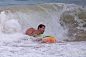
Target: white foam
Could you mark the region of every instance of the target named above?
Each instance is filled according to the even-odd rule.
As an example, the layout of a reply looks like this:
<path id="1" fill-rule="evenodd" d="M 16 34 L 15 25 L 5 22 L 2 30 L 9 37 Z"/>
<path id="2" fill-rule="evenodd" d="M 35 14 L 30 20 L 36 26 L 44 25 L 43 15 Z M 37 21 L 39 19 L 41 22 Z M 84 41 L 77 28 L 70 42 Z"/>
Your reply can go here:
<path id="1" fill-rule="evenodd" d="M 36 57 L 43 57 L 47 56 L 48 57 L 53 57 L 51 56 L 56 57 L 67 57 L 71 56 L 72 57 L 76 56 L 77 57 L 81 57 L 79 56 L 85 57 L 86 56 L 85 52 L 86 54 L 86 47 L 85 49 L 86 45 L 85 43 L 86 43 L 86 42 L 69 42 L 67 43 L 62 43 L 48 44 L 27 44 L 27 46 L 23 44 L 21 45 L 20 46 L 18 42 L 15 46 L 1 46 L 0 49 L 0 53 L 1 57 L 8 57 L 10 56 L 15 57 L 15 56 L 22 57 L 29 57 L 27 56 L 33 57 L 31 56 Z M 83 44 L 83 48 L 82 46 Z"/>
<path id="2" fill-rule="evenodd" d="M 56 11 L 51 12 L 46 8 L 45 8 L 41 6 L 40 7 L 38 6 L 33 7 L 29 8 L 25 8 L 21 7 L 21 9 L 19 6 L 19 10 L 21 11 L 17 11 L 13 13 L 10 11 L 2 11 L 0 15 L 0 56 L 3 57 L 70 57 L 68 56 L 75 57 L 73 56 L 78 57 L 80 57 L 81 54 L 82 57 L 86 57 L 86 43 L 85 41 L 81 42 L 65 42 L 61 43 L 58 41 L 62 41 L 61 42 L 66 39 L 70 39 L 71 38 L 66 36 L 67 34 L 67 28 L 64 28 L 64 27 L 60 25 L 60 15 L 66 10 L 67 6 L 68 5 L 62 4 L 59 5 L 64 8 L 59 10 L 61 11 L 55 10 L 59 8 L 54 5 L 53 5 L 54 7 L 50 10 L 52 11 L 53 9 Z M 35 38 L 33 38 L 29 36 L 24 34 L 27 28 L 32 27 L 34 27 L 36 30 L 37 26 L 41 23 L 44 23 L 42 24 L 46 25 L 46 29 L 44 35 L 48 35 L 53 36 L 57 39 L 58 42 L 50 44 L 41 44 L 37 42 L 34 42 Z M 39 11 L 36 10 L 40 9 L 39 10 Z M 58 5 L 60 4 L 55 4 Z M 66 5 L 64 6 L 61 5 Z M 68 10 L 70 10 L 69 8 Z M 16 11 L 16 8 L 15 9 Z M 7 12 L 9 13 L 6 13 Z"/>
<path id="3" fill-rule="evenodd" d="M 10 34 L 8 33 L 13 34 L 11 33 L 21 32 L 21 27 L 17 20 L 11 19 L 13 20 L 9 20 L 5 22 L 3 27 L 4 31 L 4 33 Z"/>

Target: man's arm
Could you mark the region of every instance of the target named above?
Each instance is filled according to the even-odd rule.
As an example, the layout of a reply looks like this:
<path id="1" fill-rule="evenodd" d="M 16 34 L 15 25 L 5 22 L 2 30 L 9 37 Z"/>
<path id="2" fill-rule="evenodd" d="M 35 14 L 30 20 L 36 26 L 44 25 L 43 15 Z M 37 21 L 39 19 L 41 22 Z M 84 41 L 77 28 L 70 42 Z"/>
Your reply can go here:
<path id="1" fill-rule="evenodd" d="M 26 35 L 33 35 L 33 32 L 36 30 L 33 28 L 29 28 L 28 30 L 27 28 Z"/>

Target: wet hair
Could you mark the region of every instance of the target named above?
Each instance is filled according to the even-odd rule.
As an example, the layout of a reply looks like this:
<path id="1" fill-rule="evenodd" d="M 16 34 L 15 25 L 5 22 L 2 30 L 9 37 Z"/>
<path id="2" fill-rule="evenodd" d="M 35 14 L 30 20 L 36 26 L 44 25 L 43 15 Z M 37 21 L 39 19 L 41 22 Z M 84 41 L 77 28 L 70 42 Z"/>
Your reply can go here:
<path id="1" fill-rule="evenodd" d="M 40 27 L 41 29 L 43 25 L 45 28 L 45 26 L 46 25 L 40 24 L 37 29 L 37 31 Z"/>

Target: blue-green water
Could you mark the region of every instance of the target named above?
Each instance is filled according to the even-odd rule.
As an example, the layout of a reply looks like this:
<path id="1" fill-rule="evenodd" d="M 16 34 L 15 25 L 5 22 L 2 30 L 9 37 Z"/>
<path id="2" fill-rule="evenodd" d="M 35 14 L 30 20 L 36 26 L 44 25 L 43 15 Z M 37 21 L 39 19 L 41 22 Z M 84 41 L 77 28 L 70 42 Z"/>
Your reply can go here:
<path id="1" fill-rule="evenodd" d="M 52 3 L 61 3 L 70 4 L 74 4 L 82 6 L 85 6 L 86 8 L 86 0 L 0 0 L 0 8 L 13 6 L 17 6 L 30 5 L 39 4 Z"/>

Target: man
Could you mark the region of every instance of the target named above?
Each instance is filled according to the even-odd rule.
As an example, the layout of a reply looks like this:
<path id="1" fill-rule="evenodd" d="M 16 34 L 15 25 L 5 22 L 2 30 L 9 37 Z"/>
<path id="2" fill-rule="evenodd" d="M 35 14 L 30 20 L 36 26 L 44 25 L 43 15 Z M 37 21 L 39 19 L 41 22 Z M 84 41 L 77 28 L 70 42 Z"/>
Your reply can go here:
<path id="1" fill-rule="evenodd" d="M 33 28 L 31 28 L 27 29 L 26 34 L 27 35 L 32 35 L 36 36 L 44 33 L 45 29 L 45 25 L 41 24 L 37 27 L 39 28 L 36 30 Z"/>
<path id="2" fill-rule="evenodd" d="M 44 33 L 45 29 L 45 25 L 41 24 L 37 27 L 39 28 L 36 30 L 33 28 L 31 28 L 27 29 L 26 34 L 27 35 L 34 35 L 36 38 L 36 41 L 38 41 L 42 43 L 52 43 L 50 41 L 52 40 L 47 41 L 47 37 L 43 38 L 44 37 L 37 37 L 36 36 Z"/>

